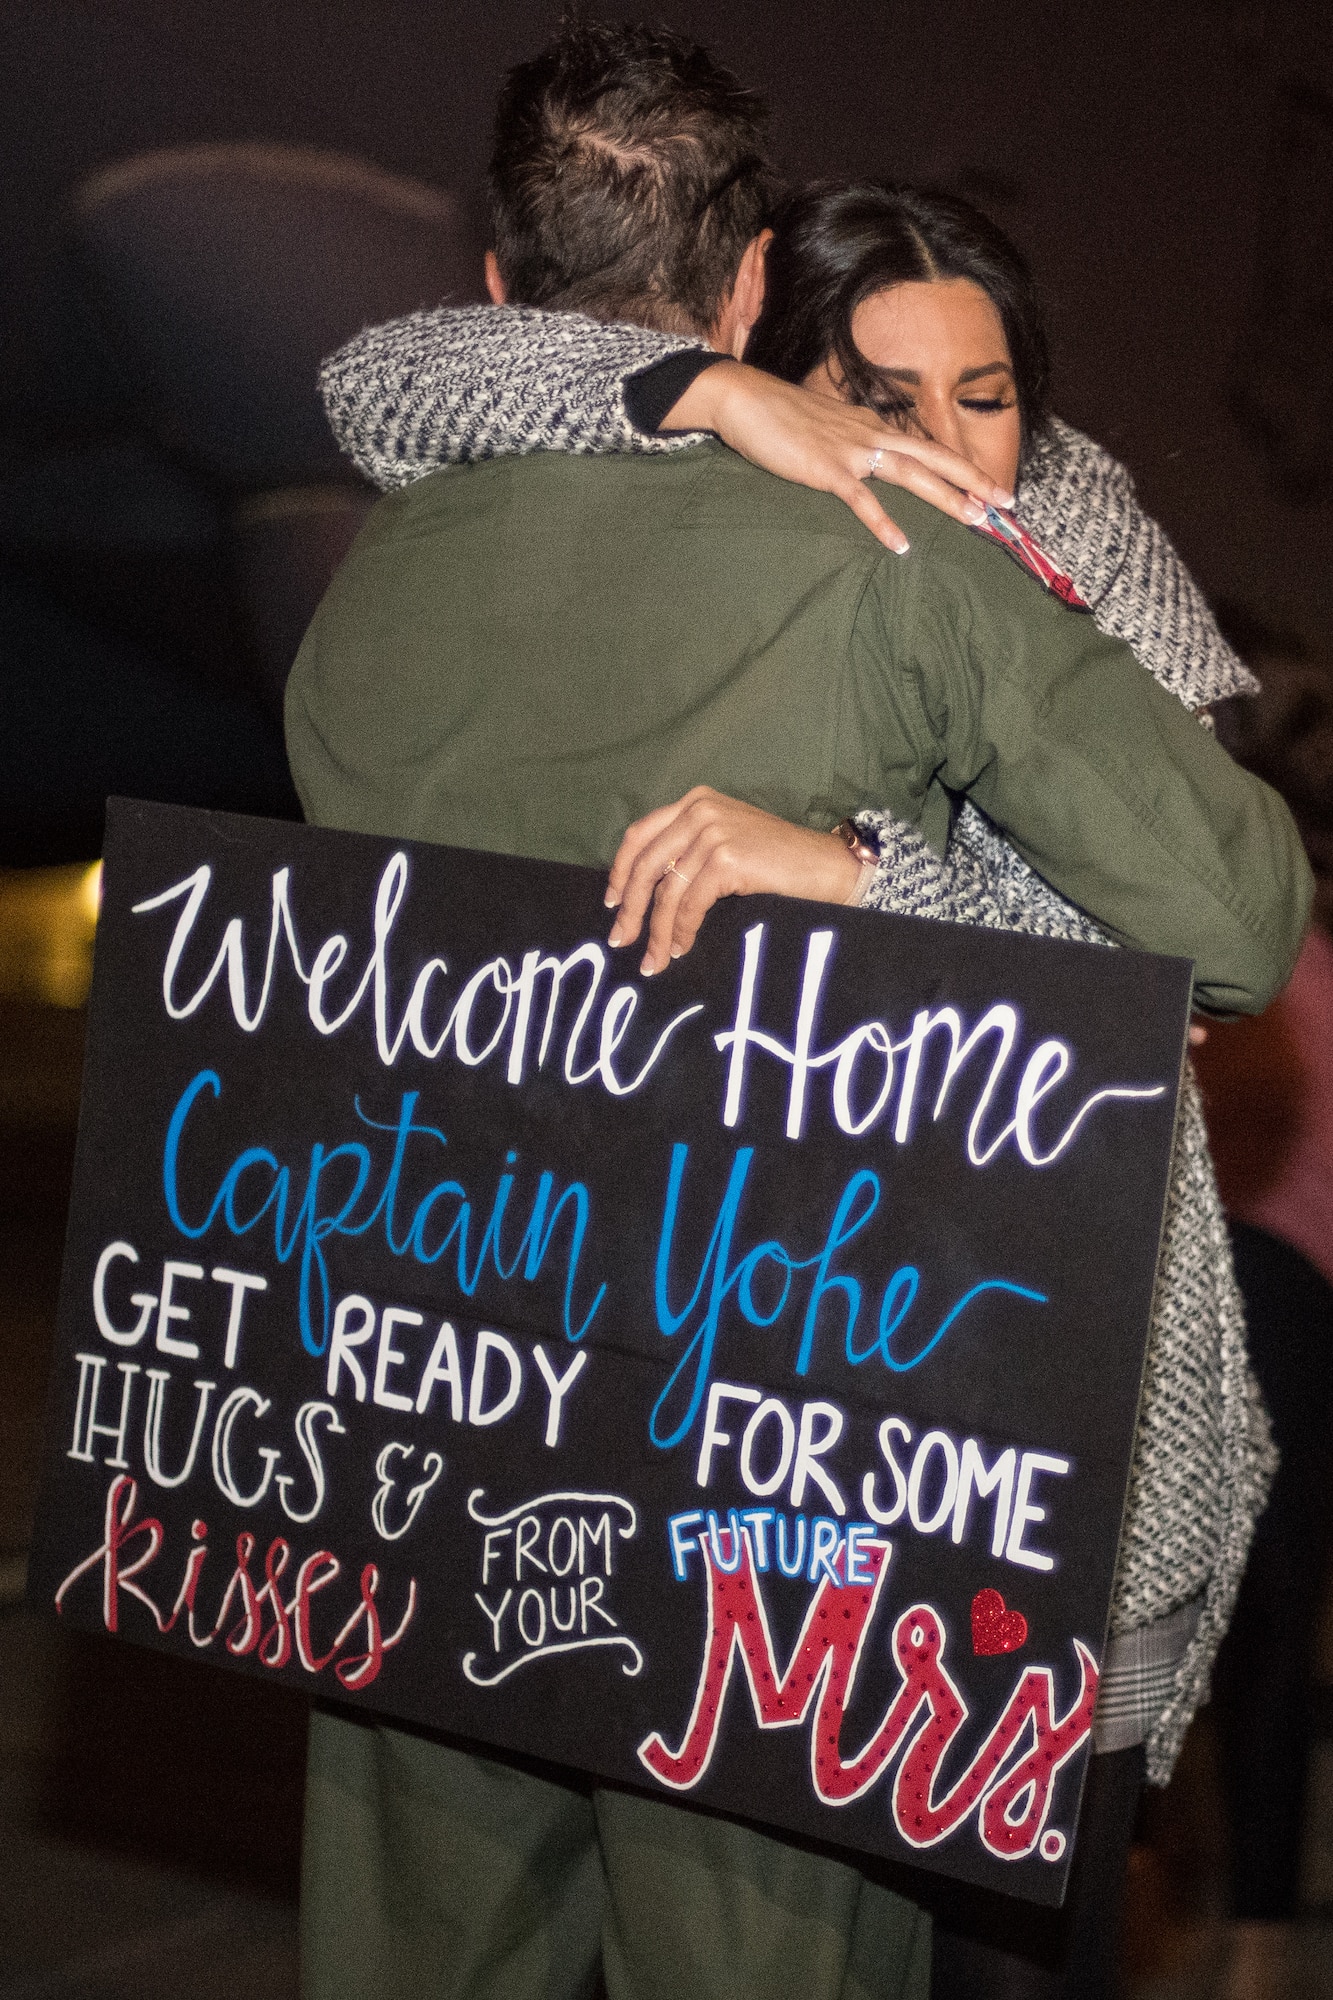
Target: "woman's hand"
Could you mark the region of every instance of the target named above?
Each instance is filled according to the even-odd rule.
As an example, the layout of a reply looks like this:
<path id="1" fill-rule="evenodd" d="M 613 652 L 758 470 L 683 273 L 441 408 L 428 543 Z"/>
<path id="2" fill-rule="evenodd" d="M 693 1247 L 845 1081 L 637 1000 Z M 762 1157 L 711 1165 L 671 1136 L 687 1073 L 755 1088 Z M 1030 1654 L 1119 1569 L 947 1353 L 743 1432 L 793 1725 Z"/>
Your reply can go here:
<path id="1" fill-rule="evenodd" d="M 669 412 L 662 430 L 712 430 L 749 461 L 791 482 L 834 494 L 843 501 L 884 545 L 897 553 L 907 553 L 908 539 L 885 512 L 867 481 L 873 477 L 902 487 L 967 525 L 978 525 L 988 504 L 1011 509 L 1015 499 L 969 461 L 926 438 L 896 429 L 870 410 L 781 380 L 737 361 L 722 359 L 702 371 Z"/>
<path id="2" fill-rule="evenodd" d="M 613 863 L 605 902 L 618 913 L 608 941 L 614 946 L 632 944 L 639 936 L 649 905 L 652 909 L 647 947 L 639 970 L 648 976 L 690 950 L 706 911 L 722 896 L 762 892 L 844 904 L 857 888 L 862 866 L 839 836 L 801 827 L 700 785 L 676 802 L 653 812 L 628 827 Z"/>

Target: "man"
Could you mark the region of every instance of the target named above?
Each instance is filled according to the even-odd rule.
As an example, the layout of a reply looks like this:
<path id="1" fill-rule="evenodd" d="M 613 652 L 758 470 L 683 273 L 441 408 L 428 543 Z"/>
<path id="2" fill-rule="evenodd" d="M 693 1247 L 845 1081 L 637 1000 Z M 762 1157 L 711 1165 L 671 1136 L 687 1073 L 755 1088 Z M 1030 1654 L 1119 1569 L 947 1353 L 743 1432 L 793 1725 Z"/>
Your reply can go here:
<path id="1" fill-rule="evenodd" d="M 827 496 L 780 484 L 707 443 L 664 459 L 519 458 L 428 478 L 383 503 L 324 601 L 292 674 L 287 707 L 292 769 L 312 821 L 571 861 L 608 862 L 627 823 L 701 781 L 818 828 L 868 805 L 890 806 L 944 844 L 951 791 L 971 793 L 1045 874 L 1127 940 L 1194 957 L 1201 1000 L 1217 1008 L 1257 1009 L 1287 974 L 1302 929 L 1309 888 L 1291 822 L 1271 794 L 1242 775 L 1122 648 L 1042 591 L 998 550 L 913 501 L 905 503 L 914 554 L 899 563 Z M 929 1929 L 917 1911 L 853 1865 L 705 1814 L 459 1751 L 436 1740 L 320 1715 L 312 1728 L 304 1921 L 308 1991 L 317 1997 L 416 1990 L 473 1996 L 585 1995 L 602 1975 L 612 2000 L 718 1993 L 846 2000 L 925 1993 Z M 737 353 L 761 303 L 765 172 L 759 107 L 705 56 L 664 34 L 585 28 L 513 73 L 499 108 L 491 294 L 677 329 Z"/>

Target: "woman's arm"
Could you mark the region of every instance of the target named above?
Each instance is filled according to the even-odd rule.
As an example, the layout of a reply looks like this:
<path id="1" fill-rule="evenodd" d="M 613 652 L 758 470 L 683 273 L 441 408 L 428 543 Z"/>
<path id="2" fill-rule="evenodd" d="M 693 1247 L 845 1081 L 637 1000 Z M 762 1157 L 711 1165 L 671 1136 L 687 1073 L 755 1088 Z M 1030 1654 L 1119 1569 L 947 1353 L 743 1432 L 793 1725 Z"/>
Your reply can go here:
<path id="1" fill-rule="evenodd" d="M 884 427 L 868 412 L 817 398 L 721 358 L 690 376 L 688 363 L 709 357 L 707 346 L 690 337 L 517 306 L 439 308 L 365 330 L 322 365 L 321 389 L 334 436 L 372 483 L 387 491 L 447 465 L 537 450 L 663 452 L 689 445 L 708 430 L 777 475 L 839 494 L 889 547 L 906 545 L 863 483 L 872 450 L 884 454 L 880 474 L 967 522 L 975 498 L 1003 505 L 1006 497 L 953 455 Z M 1158 680 L 1194 711 L 1258 685 L 1222 637 L 1206 602 L 1161 527 L 1143 512 L 1126 468 L 1074 428 L 1054 419 L 1025 469 L 1020 506 L 1023 523 L 1079 588 L 1103 630 L 1126 641 Z"/>
<path id="2" fill-rule="evenodd" d="M 653 975 L 690 950 L 708 909 L 723 896 L 766 892 L 845 905 L 860 887 L 861 868 L 839 836 L 801 827 L 701 785 L 677 801 L 648 815 L 628 828 L 611 868 L 606 901 L 617 913 L 609 940 L 614 947 L 635 944 L 652 909 L 640 971 Z M 1109 944 L 1106 934 L 1034 873 L 975 808 L 965 802 L 946 856 L 941 858 L 917 830 L 883 812 L 861 813 L 856 820 L 878 843 L 881 858 L 861 906 L 895 914 Z"/>
<path id="3" fill-rule="evenodd" d="M 373 483 L 386 491 L 448 465 L 540 451 L 614 452 L 671 450 L 713 432 L 751 461 L 788 480 L 836 495 L 889 549 L 905 554 L 908 540 L 885 513 L 868 479 L 897 484 L 967 524 L 982 518 L 982 503 L 1008 504 L 1009 496 L 968 462 L 925 438 L 908 437 L 867 410 L 778 381 L 684 337 L 526 307 L 439 308 L 365 331 L 324 363 L 319 380 L 329 420 L 339 444 Z"/>
<path id="4" fill-rule="evenodd" d="M 322 364 L 319 389 L 338 445 L 380 490 L 395 489 L 447 464 L 471 463 L 494 456 L 553 450 L 662 452 L 698 441 L 686 435 L 663 437 L 639 429 L 626 408 L 625 389 L 639 371 L 674 354 L 706 352 L 698 339 L 515 306 L 475 306 L 424 311 L 365 330 Z"/>

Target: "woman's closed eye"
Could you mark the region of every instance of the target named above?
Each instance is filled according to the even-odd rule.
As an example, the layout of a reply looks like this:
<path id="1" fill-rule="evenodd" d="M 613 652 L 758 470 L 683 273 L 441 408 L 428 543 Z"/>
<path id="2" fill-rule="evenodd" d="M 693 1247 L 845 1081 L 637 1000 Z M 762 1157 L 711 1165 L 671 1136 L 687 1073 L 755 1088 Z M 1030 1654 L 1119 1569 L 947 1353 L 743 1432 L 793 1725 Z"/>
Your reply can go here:
<path id="1" fill-rule="evenodd" d="M 971 412 L 981 414 L 997 414 L 1014 408 L 1016 399 L 1012 396 L 998 396 L 986 398 L 971 397 L 959 399 L 961 407 Z"/>
<path id="2" fill-rule="evenodd" d="M 884 403 L 878 406 L 872 405 L 887 424 L 908 434 L 919 437 L 929 437 L 930 433 L 913 398 L 904 402 Z"/>

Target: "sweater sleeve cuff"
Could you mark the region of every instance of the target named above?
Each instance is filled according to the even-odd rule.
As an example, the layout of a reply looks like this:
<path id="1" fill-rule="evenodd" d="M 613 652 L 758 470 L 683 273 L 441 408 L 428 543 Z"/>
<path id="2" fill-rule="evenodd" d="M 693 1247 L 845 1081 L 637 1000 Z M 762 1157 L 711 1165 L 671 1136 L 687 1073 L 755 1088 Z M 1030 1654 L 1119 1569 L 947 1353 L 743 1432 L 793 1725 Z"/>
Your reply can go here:
<path id="1" fill-rule="evenodd" d="M 624 383 L 624 407 L 630 422 L 636 430 L 650 435 L 658 432 L 664 420 L 679 399 L 704 370 L 725 357 L 716 351 L 703 349 L 689 349 L 674 352 L 629 376 Z"/>

